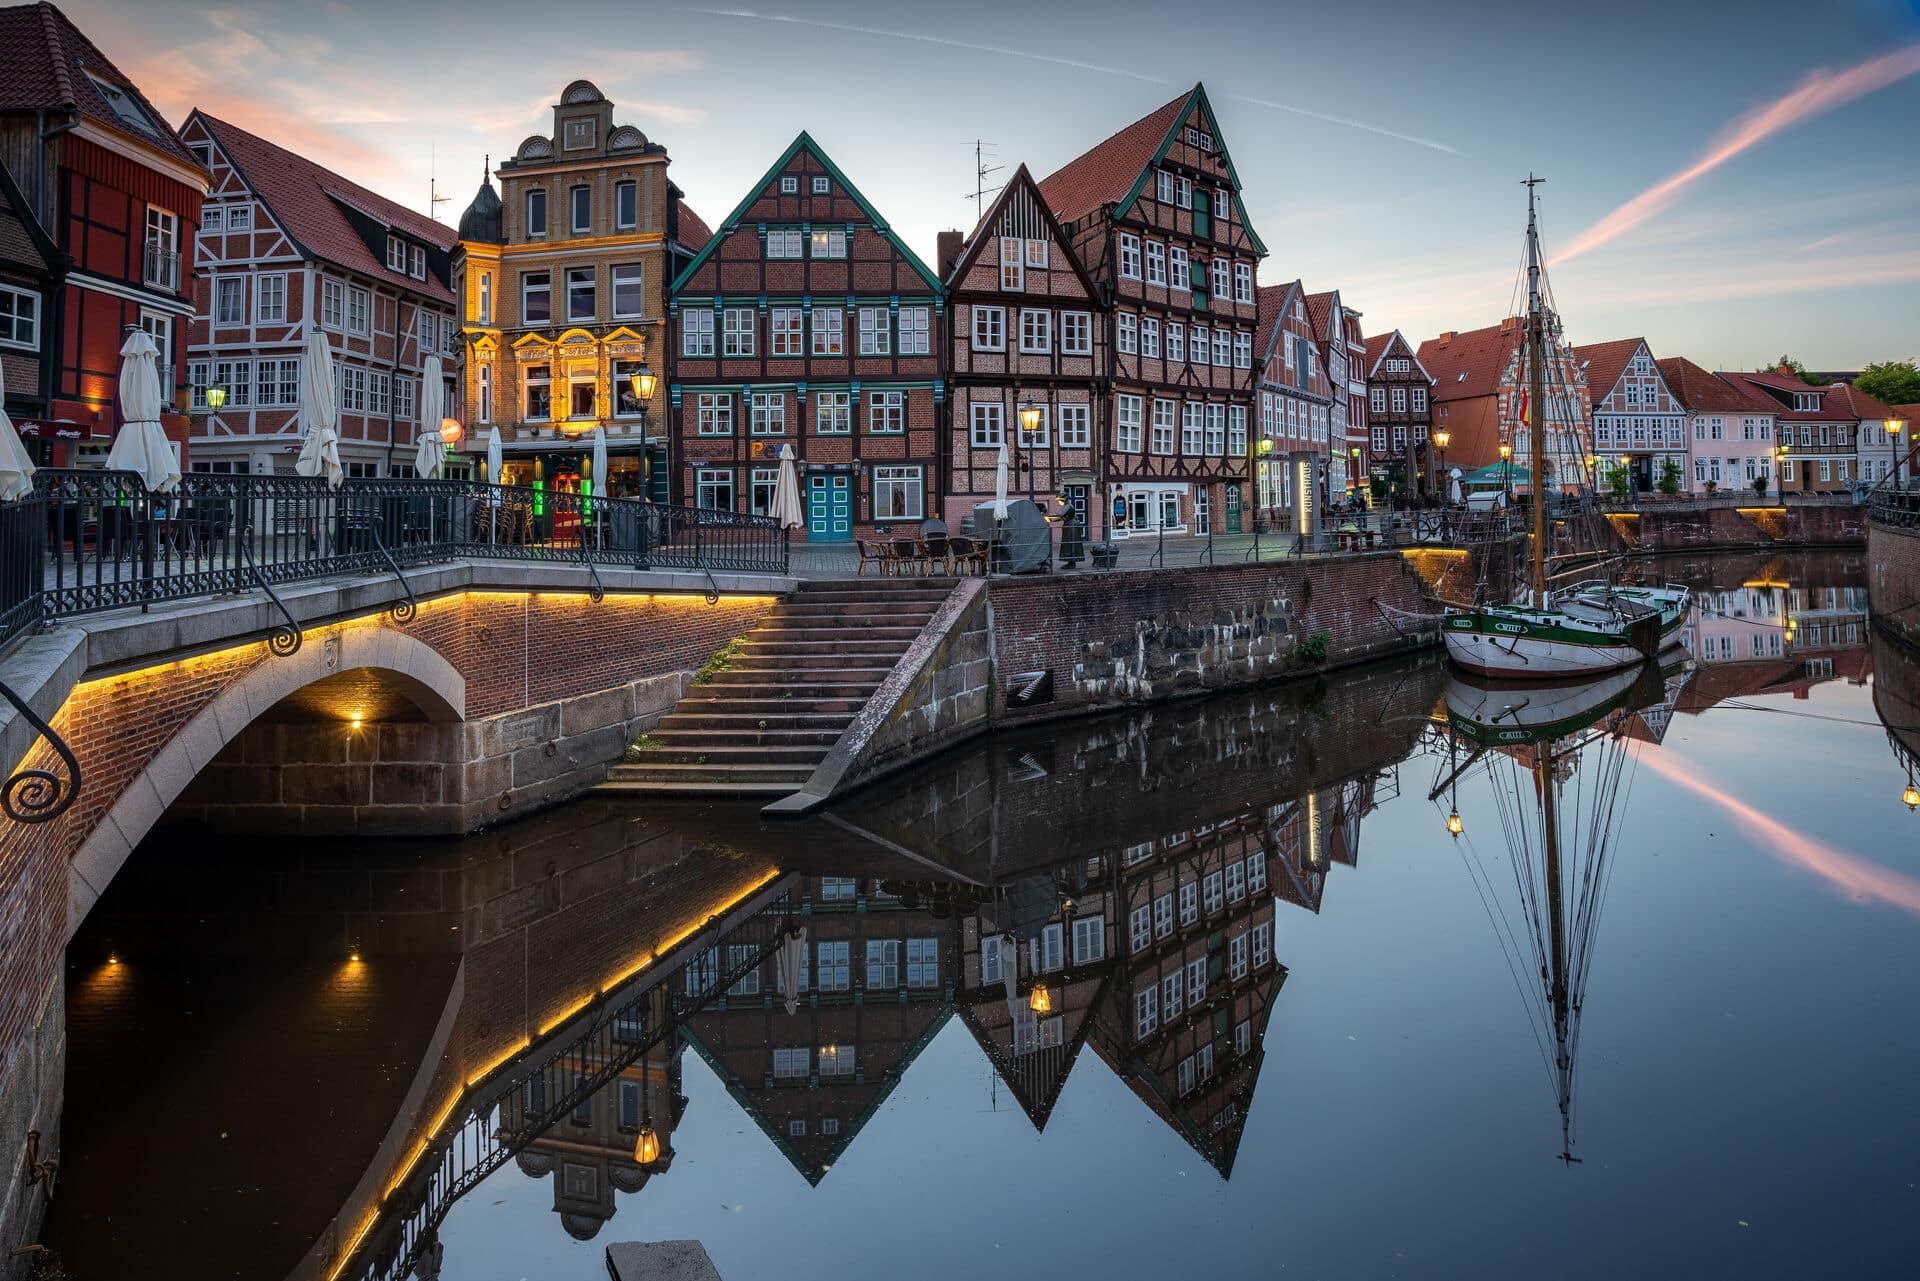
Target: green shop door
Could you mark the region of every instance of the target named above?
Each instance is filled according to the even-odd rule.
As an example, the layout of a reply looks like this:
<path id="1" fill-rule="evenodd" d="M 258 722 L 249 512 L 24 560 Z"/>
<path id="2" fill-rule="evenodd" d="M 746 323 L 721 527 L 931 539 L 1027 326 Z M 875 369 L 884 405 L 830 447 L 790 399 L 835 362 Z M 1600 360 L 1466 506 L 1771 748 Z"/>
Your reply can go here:
<path id="1" fill-rule="evenodd" d="M 809 504 L 809 542 L 843 542 L 851 540 L 851 477 L 843 472 L 811 475 L 808 482 Z"/>
<path id="2" fill-rule="evenodd" d="M 1225 508 L 1226 530 L 1228 534 L 1242 534 L 1242 491 L 1240 485 L 1228 484 L 1225 489 Z"/>

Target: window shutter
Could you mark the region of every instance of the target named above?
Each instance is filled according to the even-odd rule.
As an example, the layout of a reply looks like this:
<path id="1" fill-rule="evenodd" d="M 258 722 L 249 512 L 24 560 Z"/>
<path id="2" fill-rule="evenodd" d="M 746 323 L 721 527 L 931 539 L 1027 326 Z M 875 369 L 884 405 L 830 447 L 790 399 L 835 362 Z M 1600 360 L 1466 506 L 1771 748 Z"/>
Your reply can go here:
<path id="1" fill-rule="evenodd" d="M 1193 194 L 1192 203 L 1193 233 L 1197 236 L 1210 236 L 1210 198 L 1206 192 L 1196 189 Z"/>
<path id="2" fill-rule="evenodd" d="M 1206 265 L 1196 258 L 1190 265 L 1190 273 L 1194 308 L 1201 310 L 1206 310 L 1208 285 Z"/>

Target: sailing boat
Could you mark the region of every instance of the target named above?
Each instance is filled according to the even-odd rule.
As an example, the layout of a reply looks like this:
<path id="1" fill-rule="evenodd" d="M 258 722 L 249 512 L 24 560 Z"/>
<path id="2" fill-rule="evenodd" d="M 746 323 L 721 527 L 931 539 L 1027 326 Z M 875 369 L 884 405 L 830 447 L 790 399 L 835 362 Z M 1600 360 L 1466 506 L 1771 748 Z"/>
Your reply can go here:
<path id="1" fill-rule="evenodd" d="M 1530 176 L 1525 183 L 1528 189 L 1527 261 L 1528 309 L 1524 345 L 1529 382 L 1525 413 L 1531 431 L 1531 588 L 1524 600 L 1448 611 L 1441 627 L 1451 661 L 1469 670 L 1497 676 L 1551 679 L 1605 672 L 1634 666 L 1655 658 L 1677 635 L 1691 608 L 1690 591 L 1682 585 L 1620 587 L 1595 581 L 1550 592 L 1546 571 L 1546 364 L 1551 336 L 1542 294 L 1543 274 L 1533 188 L 1544 180 Z"/>
<path id="2" fill-rule="evenodd" d="M 1444 698 L 1451 767 L 1430 795 L 1436 802 L 1484 762 L 1507 839 L 1517 905 L 1493 885 L 1489 870 L 1475 854 L 1468 865 L 1490 905 L 1499 904 L 1499 935 L 1517 979 L 1530 970 L 1538 981 L 1522 988 L 1553 1081 L 1561 1122 L 1561 1161 L 1574 1164 L 1574 1090 L 1581 1016 L 1599 918 L 1607 890 L 1618 806 L 1639 710 L 1670 703 L 1684 679 L 1669 684 L 1661 671 L 1649 665 L 1584 682 L 1559 685 L 1502 683 L 1461 676 L 1451 677 Z M 1465 831 L 1452 802 L 1446 829 L 1458 839 Z M 1470 748 L 1466 762 L 1457 761 L 1457 747 Z M 1509 906 L 1517 906 L 1522 923 L 1511 921 Z"/>

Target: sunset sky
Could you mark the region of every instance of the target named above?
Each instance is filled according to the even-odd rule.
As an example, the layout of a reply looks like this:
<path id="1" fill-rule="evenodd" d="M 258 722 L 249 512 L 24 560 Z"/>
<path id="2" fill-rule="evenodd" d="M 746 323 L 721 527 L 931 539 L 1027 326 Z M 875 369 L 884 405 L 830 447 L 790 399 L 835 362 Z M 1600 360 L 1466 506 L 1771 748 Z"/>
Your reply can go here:
<path id="1" fill-rule="evenodd" d="M 1512 296 L 1524 222 L 1522 176 L 1543 173 L 1543 224 L 1558 300 L 1576 342 L 1645 334 L 1660 355 L 1685 354 L 1710 367 L 1749 367 L 1786 351 L 1821 369 L 1920 354 L 1920 0 L 1574 5 L 1379 1 L 1361 6 L 1220 0 L 1206 6 L 980 1 L 943 5 L 816 0 L 676 5 L 588 0 L 545 6 L 477 0 L 440 4 L 323 0 L 213 7 L 181 0 L 67 0 L 63 7 L 176 124 L 196 105 L 295 149 L 382 193 L 424 210 L 434 169 L 451 223 L 474 193 L 486 153 L 499 160 L 529 134 L 551 131 L 550 107 L 567 81 L 590 78 L 616 103 L 615 116 L 669 147 L 673 174 L 698 212 L 717 223 L 803 127 L 928 260 L 938 229 L 973 225 L 973 141 L 1041 175 L 1203 79 L 1245 188 L 1244 207 L 1270 249 L 1261 280 L 1341 289 L 1370 332 L 1399 327 L 1413 339 L 1497 321 Z"/>

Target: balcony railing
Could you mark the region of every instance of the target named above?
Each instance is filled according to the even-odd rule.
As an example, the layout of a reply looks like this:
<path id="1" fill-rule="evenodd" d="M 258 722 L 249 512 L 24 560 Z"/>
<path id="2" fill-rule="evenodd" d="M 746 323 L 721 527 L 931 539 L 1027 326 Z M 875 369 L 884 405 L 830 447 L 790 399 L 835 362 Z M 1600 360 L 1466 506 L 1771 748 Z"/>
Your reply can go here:
<path id="1" fill-rule="evenodd" d="M 150 241 L 145 244 L 143 271 L 143 280 L 146 284 L 176 291 L 179 284 L 179 254 L 158 241 Z"/>
<path id="2" fill-rule="evenodd" d="M 333 490 L 321 478 L 191 473 L 172 494 L 149 494 L 133 472 L 87 469 L 42 469 L 32 498 L 0 507 L 0 643 L 47 619 L 228 593 L 343 574 L 387 572 L 394 566 L 493 558 L 605 567 L 784 574 L 789 564 L 787 531 L 770 518 L 563 492 L 451 480 L 349 480 Z"/>

